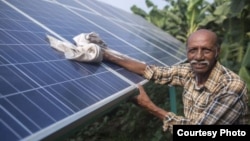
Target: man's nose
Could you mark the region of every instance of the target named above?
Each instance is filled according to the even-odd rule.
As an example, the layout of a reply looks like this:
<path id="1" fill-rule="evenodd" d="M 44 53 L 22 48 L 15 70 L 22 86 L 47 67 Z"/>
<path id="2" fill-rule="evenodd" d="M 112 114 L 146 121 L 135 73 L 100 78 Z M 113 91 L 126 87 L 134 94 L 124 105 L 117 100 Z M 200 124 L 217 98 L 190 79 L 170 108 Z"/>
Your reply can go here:
<path id="1" fill-rule="evenodd" d="M 202 51 L 203 50 L 198 50 L 195 55 L 195 59 L 198 60 L 203 60 L 204 59 L 204 55 Z"/>

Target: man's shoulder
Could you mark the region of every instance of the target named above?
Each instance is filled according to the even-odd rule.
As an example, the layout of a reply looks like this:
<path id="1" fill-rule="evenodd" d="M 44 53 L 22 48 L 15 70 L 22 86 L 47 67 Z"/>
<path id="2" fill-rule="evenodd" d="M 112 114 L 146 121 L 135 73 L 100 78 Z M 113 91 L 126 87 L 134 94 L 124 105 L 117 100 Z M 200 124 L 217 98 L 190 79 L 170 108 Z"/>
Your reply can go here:
<path id="1" fill-rule="evenodd" d="M 227 67 L 221 64 L 220 65 L 219 63 L 220 67 L 218 67 L 221 72 L 222 75 L 221 76 L 228 80 L 241 79 L 239 75 Z"/>
<path id="2" fill-rule="evenodd" d="M 220 79 L 221 83 L 222 81 L 229 86 L 233 88 L 240 87 L 245 87 L 246 85 L 242 78 L 236 73 L 230 69 L 220 64 L 219 63 L 220 67 L 219 66 L 220 70 Z"/>

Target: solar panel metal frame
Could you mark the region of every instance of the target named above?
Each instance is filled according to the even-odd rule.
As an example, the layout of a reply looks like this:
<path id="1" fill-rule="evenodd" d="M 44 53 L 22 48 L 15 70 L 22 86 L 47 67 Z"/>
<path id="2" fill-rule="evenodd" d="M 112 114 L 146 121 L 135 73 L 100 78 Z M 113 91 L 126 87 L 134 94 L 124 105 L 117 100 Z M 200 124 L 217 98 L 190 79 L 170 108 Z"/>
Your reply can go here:
<path id="1" fill-rule="evenodd" d="M 137 80 L 129 79 L 125 76 L 133 74 L 123 69 L 108 63 L 102 63 L 100 66 L 104 68 L 109 72 L 120 78 L 125 82 L 129 84 L 129 87 L 126 88 L 94 104 L 72 115 L 75 116 L 69 116 L 47 127 L 42 129 L 37 132 L 30 135 L 21 140 L 32 140 L 51 139 L 55 139 L 73 129 L 79 126 L 83 123 L 89 122 L 92 118 L 104 113 L 104 112 L 130 97 L 132 93 L 136 90 L 136 83 L 132 81 L 139 81 L 139 83 L 144 84 L 148 82 L 147 80 L 141 78 Z M 101 29 L 105 32 L 111 35 L 142 54 L 150 59 L 156 60 L 153 63 L 157 62 L 162 65 L 167 65 L 138 47 L 120 37 L 114 33 L 106 29 L 78 13 L 81 13 L 77 7 L 71 6 L 64 4 L 65 1 L 53 1 L 46 0 L 42 1 L 45 2 L 58 5 L 62 7 L 71 12 L 79 17 L 88 21 Z M 164 52 L 174 57 L 175 59 L 175 56 L 166 51 L 162 48 L 158 48 L 158 46 L 144 39 L 150 36 L 142 37 L 132 32 L 132 30 L 136 30 L 137 25 L 135 23 L 123 25 L 123 18 L 119 19 L 115 19 L 120 16 L 110 14 L 108 10 L 106 14 L 114 17 L 110 18 L 104 16 L 103 20 L 106 20 L 113 24 L 119 28 L 129 33 L 137 38 L 141 40 Z M 27 14 L 11 3 L 16 1 L 8 1 L 2 0 L 2 2 L 28 19 L 51 34 L 62 40 L 67 41 L 67 40 L 59 34 L 28 14 Z M 99 11 L 102 8 L 98 5 L 107 6 L 107 5 L 96 2 L 91 1 L 87 0 L 89 1 L 85 1 L 88 5 L 80 1 L 72 1 L 88 9 L 81 12 L 89 12 L 90 15 L 92 12 L 100 16 L 100 12 L 96 11 L 97 9 L 90 8 L 89 6 L 95 4 L 98 8 Z M 179 58 L 177 57 L 178 62 L 173 62 L 176 64 L 181 62 L 185 59 L 184 57 L 183 51 L 180 51 L 181 57 Z M 166 37 L 166 34 L 159 30 L 155 32 L 157 33 L 157 37 L 161 34 Z M 180 46 L 182 44 L 180 43 L 170 36 L 169 36 L 175 45 L 176 42 Z M 142 24 L 146 21 L 135 16 L 135 19 L 140 19 Z M 154 30 L 150 30 L 152 31 L 147 33 L 155 36 Z M 147 26 L 150 26 L 156 30 L 158 29 L 148 23 Z M 120 11 L 122 14 L 128 14 L 125 12 Z M 19 69 L 14 65 L 10 65 L 17 69 Z M 156 41 L 158 38 L 162 38 L 162 36 L 155 38 Z M 8 41 L 8 36 L 4 39 Z M 3 94 L 0 94 L 1 98 L 3 98 Z M 1 106 L 1 110 L 6 110 Z M 134 21 L 132 20 L 128 20 L 129 22 Z M 111 7 L 111 11 L 113 10 Z M 2 56 L 0 53 L 0 57 Z"/>

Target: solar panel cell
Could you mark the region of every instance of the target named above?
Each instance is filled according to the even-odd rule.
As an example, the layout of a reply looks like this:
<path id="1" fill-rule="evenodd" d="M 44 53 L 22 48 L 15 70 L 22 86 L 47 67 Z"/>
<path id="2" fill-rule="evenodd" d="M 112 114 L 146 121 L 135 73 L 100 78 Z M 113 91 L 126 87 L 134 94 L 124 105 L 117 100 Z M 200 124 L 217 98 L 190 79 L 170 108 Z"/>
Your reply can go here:
<path id="1" fill-rule="evenodd" d="M 3 87 L 0 89 L 0 93 L 3 95 L 7 95 L 21 91 L 29 90 L 30 89 L 34 89 L 32 88 L 37 87 L 37 84 L 36 84 L 32 81 L 25 75 L 24 75 L 18 70 L 14 67 L 10 65 L 11 66 L 0 66 L 0 69 L 2 80 L 5 81 L 1 83 L 7 82 L 6 83 L 8 84 L 3 84 L 3 86 L 7 86 L 8 87 Z"/>
<path id="2" fill-rule="evenodd" d="M 0 109 L 1 114 L 0 115 L 1 119 L 0 126 L 0 132 L 2 133 L 1 135 L 1 139 L 6 140 L 19 140 L 26 136 L 28 136 L 30 134 L 29 131 L 26 130 L 15 120 L 7 113 L 2 109 Z M 3 104 L 4 104 L 0 99 L 1 106 Z M 11 107 L 9 108 L 10 110 L 8 111 L 11 111 Z M 17 113 L 16 110 L 15 113 Z M 19 117 L 16 115 L 15 115 L 15 116 Z M 39 128 L 35 129 L 38 130 L 38 129 Z"/>
<path id="3" fill-rule="evenodd" d="M 43 128 L 55 122 L 55 119 L 52 117 L 45 111 L 40 107 L 37 106 L 34 102 L 29 100 L 26 95 L 26 93 L 22 93 L 24 94 L 20 94 L 7 97 L 8 102 L 10 102 L 18 111 L 35 124 L 39 126 L 39 128 Z M 33 91 L 33 95 L 34 94 L 37 92 Z M 17 119 L 21 122 L 22 122 L 21 119 Z M 14 112 L 13 114 L 15 114 Z"/>
<path id="4" fill-rule="evenodd" d="M 0 30 L 0 34 L 1 38 L 0 40 L 0 44 L 16 44 L 19 42 L 16 40 L 11 36 L 7 33 L 2 30 Z"/>
<path id="5" fill-rule="evenodd" d="M 67 93 L 66 92 L 62 86 L 58 84 L 59 85 L 54 85 L 47 87 L 46 88 L 47 91 L 54 97 L 55 97 L 56 100 L 53 102 L 58 101 L 61 103 L 63 103 L 64 107 L 68 108 L 72 113 L 72 114 L 80 110 L 79 109 L 74 103 L 77 103 L 79 100 L 73 95 L 71 95 Z M 72 103 L 72 99 L 76 99 L 76 101 L 73 101 Z M 65 95 L 63 94 L 66 93 Z"/>

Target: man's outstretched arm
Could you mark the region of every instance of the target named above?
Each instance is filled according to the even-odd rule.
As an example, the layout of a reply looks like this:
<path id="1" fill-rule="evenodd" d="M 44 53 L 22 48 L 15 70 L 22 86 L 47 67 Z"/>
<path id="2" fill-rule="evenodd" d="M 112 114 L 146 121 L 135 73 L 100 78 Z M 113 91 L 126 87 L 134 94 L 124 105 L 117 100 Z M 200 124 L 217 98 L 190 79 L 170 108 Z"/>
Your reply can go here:
<path id="1" fill-rule="evenodd" d="M 140 75 L 143 75 L 144 71 L 146 67 L 146 63 L 140 61 L 135 59 L 122 54 L 111 49 L 104 49 L 103 54 L 103 59 L 114 63 L 132 72 L 136 73 Z"/>
<path id="2" fill-rule="evenodd" d="M 131 71 L 140 75 L 143 75 L 147 65 L 145 63 L 135 59 L 129 57 L 113 50 L 109 49 L 105 49 L 103 56 L 103 59 L 114 63 L 123 67 Z M 154 115 L 162 120 L 165 118 L 168 113 L 168 112 L 157 106 L 153 103 L 146 93 L 144 89 L 141 85 L 138 85 L 139 93 L 139 95 L 135 97 L 136 103 L 141 107 L 145 109 Z"/>

